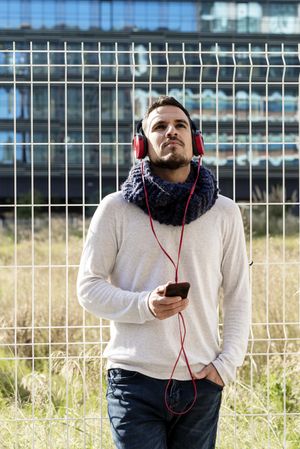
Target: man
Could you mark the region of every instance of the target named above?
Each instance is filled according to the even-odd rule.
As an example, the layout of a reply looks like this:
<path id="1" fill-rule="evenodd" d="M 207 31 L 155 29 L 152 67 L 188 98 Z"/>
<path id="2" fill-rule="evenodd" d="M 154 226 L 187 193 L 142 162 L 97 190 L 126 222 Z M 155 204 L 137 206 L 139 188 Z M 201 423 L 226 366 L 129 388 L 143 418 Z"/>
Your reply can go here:
<path id="1" fill-rule="evenodd" d="M 81 261 L 78 279 L 78 297 L 82 306 L 95 315 L 111 320 L 111 340 L 104 354 L 108 360 L 108 410 L 114 442 L 119 449 L 214 449 L 223 386 L 234 379 L 236 367 L 242 365 L 247 345 L 250 317 L 250 305 L 248 283 L 248 268 L 242 222 L 238 207 L 233 201 L 218 194 L 215 179 L 210 171 L 198 165 L 192 158 L 199 135 L 186 109 L 172 97 L 160 97 L 147 111 L 137 138 L 142 138 L 142 152 L 147 153 L 149 160 L 138 164 L 132 169 L 120 192 L 109 195 L 102 201 L 92 220 Z M 175 280 L 190 282 L 188 298 L 166 296 L 166 286 Z M 218 299 L 221 286 L 223 290 L 223 344 L 220 348 L 218 337 Z M 186 329 L 186 337 L 184 341 L 182 322 Z"/>

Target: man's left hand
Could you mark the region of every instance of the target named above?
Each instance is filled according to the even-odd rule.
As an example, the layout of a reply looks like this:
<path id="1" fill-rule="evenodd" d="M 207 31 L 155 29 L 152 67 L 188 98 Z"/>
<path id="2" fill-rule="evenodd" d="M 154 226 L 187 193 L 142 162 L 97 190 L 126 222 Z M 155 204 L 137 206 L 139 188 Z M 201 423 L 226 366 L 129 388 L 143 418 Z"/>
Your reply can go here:
<path id="1" fill-rule="evenodd" d="M 210 364 L 206 366 L 198 373 L 193 373 L 194 378 L 197 379 L 202 379 L 206 378 L 211 381 L 223 387 L 224 385 L 223 381 L 218 372 L 212 363 L 210 363 Z"/>

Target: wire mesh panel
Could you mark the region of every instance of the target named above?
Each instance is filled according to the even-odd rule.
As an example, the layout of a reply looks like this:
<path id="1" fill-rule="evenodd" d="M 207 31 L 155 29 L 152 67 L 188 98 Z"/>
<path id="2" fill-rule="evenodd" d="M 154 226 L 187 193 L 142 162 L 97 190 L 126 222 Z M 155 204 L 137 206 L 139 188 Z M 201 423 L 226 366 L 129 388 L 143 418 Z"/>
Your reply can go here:
<path id="1" fill-rule="evenodd" d="M 244 220 L 250 266 L 249 271 L 253 304 L 253 320 L 247 355 L 236 381 L 224 389 L 217 445 L 219 449 L 300 448 L 300 406 L 299 339 L 300 312 L 299 167 L 299 48 L 291 46 L 257 46 L 182 44 L 66 43 L 62 45 L 49 43 L 19 47 L 14 43 L 0 50 L 0 297 L 1 310 L 0 365 L 0 442 L 2 448 L 112 448 L 105 401 L 106 375 L 102 354 L 109 338 L 109 323 L 85 313 L 77 303 L 75 287 L 79 260 L 91 216 L 103 197 L 119 188 L 133 162 L 131 139 L 136 123 L 143 115 L 149 103 L 162 93 L 172 95 L 186 106 L 192 118 L 203 131 L 206 153 L 203 163 L 216 173 L 221 191 L 239 203 Z M 222 338 L 222 319 L 219 332 Z"/>

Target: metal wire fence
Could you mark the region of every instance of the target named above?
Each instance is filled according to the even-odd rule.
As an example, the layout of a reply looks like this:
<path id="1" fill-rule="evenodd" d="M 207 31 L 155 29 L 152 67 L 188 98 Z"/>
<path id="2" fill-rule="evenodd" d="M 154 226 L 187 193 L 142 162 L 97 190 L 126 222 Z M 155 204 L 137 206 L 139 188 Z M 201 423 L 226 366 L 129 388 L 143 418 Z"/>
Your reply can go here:
<path id="1" fill-rule="evenodd" d="M 2 448 L 112 448 L 105 404 L 105 362 L 101 355 L 109 337 L 109 323 L 86 314 L 77 303 L 75 284 L 79 259 L 91 214 L 105 194 L 118 189 L 132 162 L 131 137 L 136 122 L 143 114 L 149 102 L 159 94 L 170 93 L 184 104 L 203 131 L 206 147 L 205 163 L 215 171 L 220 185 L 240 206 L 244 218 L 249 258 L 252 263 L 249 270 L 253 303 L 253 321 L 246 360 L 235 383 L 225 387 L 217 445 L 218 449 L 275 448 L 300 449 L 299 379 L 300 273 L 299 205 L 299 49 L 291 46 L 268 47 L 217 45 L 205 49 L 199 44 L 65 44 L 60 48 L 48 42 L 42 47 L 32 43 L 26 48 L 13 44 L 0 50 L 0 301 L 1 305 L 0 362 L 0 440 Z"/>

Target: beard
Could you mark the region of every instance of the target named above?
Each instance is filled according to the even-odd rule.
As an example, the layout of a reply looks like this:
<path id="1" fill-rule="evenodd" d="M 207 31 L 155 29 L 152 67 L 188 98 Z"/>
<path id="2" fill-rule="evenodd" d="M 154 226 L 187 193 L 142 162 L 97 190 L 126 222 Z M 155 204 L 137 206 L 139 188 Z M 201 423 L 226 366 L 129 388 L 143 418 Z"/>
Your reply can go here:
<path id="1" fill-rule="evenodd" d="M 151 165 L 158 168 L 173 170 L 177 170 L 178 169 L 189 165 L 190 163 L 190 159 L 182 155 L 171 154 L 168 158 L 158 158 L 155 160 L 151 160 Z"/>

